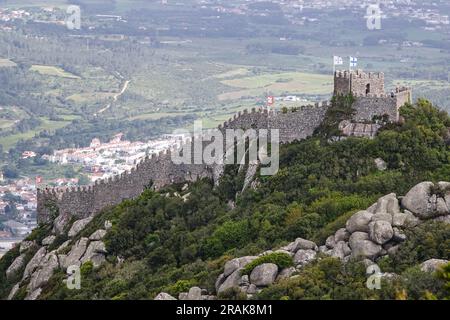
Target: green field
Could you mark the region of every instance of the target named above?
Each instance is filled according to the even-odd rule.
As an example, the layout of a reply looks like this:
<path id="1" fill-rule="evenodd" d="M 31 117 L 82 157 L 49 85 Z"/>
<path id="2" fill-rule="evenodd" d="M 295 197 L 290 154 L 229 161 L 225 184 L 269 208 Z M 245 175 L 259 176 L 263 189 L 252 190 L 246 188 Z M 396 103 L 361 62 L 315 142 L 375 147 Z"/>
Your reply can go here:
<path id="1" fill-rule="evenodd" d="M 230 80 L 223 80 L 222 83 L 228 86 L 241 89 L 241 90 L 234 91 L 221 94 L 218 97 L 219 100 L 233 100 L 248 96 L 260 96 L 266 93 L 277 94 L 297 94 L 306 95 L 304 94 L 323 95 L 329 94 L 333 91 L 332 76 L 318 74 L 297 72 L 291 72 L 289 73 L 283 73 L 267 74 L 258 76 L 248 77 Z"/>
<path id="2" fill-rule="evenodd" d="M 37 65 L 33 65 L 30 69 L 32 71 L 38 72 L 39 74 L 47 76 L 54 76 L 63 78 L 74 79 L 79 79 L 81 78 L 77 76 L 66 71 L 61 68 L 54 66 Z"/>
<path id="3" fill-rule="evenodd" d="M 17 66 L 15 65 L 17 64 L 12 61 L 8 59 L 6 59 L 0 58 L 0 67 L 12 67 Z"/>
<path id="4" fill-rule="evenodd" d="M 69 124 L 72 120 L 56 121 L 51 121 L 45 118 L 42 118 L 42 124 L 33 130 L 23 133 L 14 134 L 4 137 L 0 137 L 0 145 L 2 145 L 4 150 L 7 150 L 15 145 L 18 141 L 22 139 L 24 140 L 29 139 L 33 137 L 38 133 L 43 130 L 52 131 L 63 127 Z"/>

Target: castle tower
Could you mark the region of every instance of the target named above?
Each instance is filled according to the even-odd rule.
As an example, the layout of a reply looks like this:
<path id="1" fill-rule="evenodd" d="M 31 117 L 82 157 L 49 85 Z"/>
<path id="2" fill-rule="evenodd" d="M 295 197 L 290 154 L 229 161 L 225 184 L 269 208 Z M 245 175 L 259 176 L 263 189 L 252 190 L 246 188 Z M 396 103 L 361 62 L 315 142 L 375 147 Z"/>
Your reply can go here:
<path id="1" fill-rule="evenodd" d="M 384 73 L 380 72 L 376 73 L 372 72 L 366 73 L 361 70 L 349 71 L 336 71 L 334 77 L 334 95 L 346 95 L 352 93 L 356 96 L 362 96 L 375 95 L 380 96 L 385 94 L 384 77 Z"/>

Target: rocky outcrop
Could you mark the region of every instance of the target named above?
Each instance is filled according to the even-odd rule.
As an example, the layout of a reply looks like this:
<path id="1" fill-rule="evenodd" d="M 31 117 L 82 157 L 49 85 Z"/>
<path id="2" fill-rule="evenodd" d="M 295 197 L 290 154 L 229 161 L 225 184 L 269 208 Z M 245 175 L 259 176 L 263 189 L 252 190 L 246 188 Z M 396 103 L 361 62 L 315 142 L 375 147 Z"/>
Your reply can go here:
<path id="1" fill-rule="evenodd" d="M 276 264 L 270 263 L 264 263 L 254 268 L 250 275 L 250 282 L 256 286 L 268 286 L 274 282 L 278 274 L 278 267 Z"/>
<path id="2" fill-rule="evenodd" d="M 254 260 L 256 257 L 237 258 L 229 261 L 225 264 L 224 272 L 219 277 L 216 282 L 216 291 L 220 293 L 235 286 L 243 292 L 250 296 L 277 281 L 295 276 L 296 271 L 304 267 L 309 263 L 315 260 L 320 253 L 341 259 L 345 262 L 351 259 L 357 259 L 362 261 L 368 266 L 381 257 L 388 255 L 395 255 L 402 243 L 408 239 L 404 230 L 416 227 L 425 220 L 432 219 L 445 222 L 450 221 L 450 183 L 442 182 L 435 185 L 429 181 L 416 186 L 400 201 L 396 194 L 390 194 L 382 197 L 366 210 L 360 211 L 351 216 L 346 223 L 345 227 L 338 230 L 326 239 L 325 244 L 318 248 L 314 242 L 300 238 L 277 250 L 264 252 L 260 256 L 276 252 L 285 253 L 292 257 L 295 266 L 281 270 L 274 264 L 266 263 L 256 266 L 250 275 L 249 279 L 241 275 L 241 271 L 250 260 Z M 432 272 L 448 262 L 447 260 L 432 259 L 423 263 L 420 268 L 424 271 Z M 390 277 L 386 273 L 384 277 Z"/>
<path id="3" fill-rule="evenodd" d="M 24 266 L 25 262 L 26 255 L 24 254 L 22 254 L 16 258 L 6 271 L 6 275 L 8 279 L 12 277 L 13 275 L 17 274 L 20 269 Z"/>
<path id="4" fill-rule="evenodd" d="M 449 207 L 450 209 L 450 184 L 446 182 L 441 182 L 435 185 L 431 182 L 424 182 L 417 185 L 410 190 L 402 200 L 402 206 L 409 210 L 417 217 L 421 219 L 429 219 L 444 215 L 448 215 L 450 212 Z M 432 193 L 438 189 L 441 194 Z"/>
<path id="5" fill-rule="evenodd" d="M 47 247 L 54 242 L 57 236 L 51 235 L 42 241 L 42 246 L 34 255 L 26 265 L 22 277 L 22 281 L 15 285 L 9 294 L 9 298 L 13 298 L 22 285 L 27 284 L 26 290 L 27 292 L 26 300 L 36 300 L 42 291 L 42 287 L 48 282 L 56 270 L 60 268 L 64 270 L 73 265 L 79 266 L 86 262 L 91 261 L 96 268 L 106 261 L 106 250 L 105 245 L 102 241 L 93 239 L 100 239 L 105 236 L 106 231 L 102 229 L 95 232 L 89 238 L 80 238 L 75 244 L 70 247 L 72 240 L 65 241 L 58 249 L 49 252 Z M 33 242 L 26 242 L 23 246 L 22 250 L 23 252 L 20 256 L 16 258 L 6 272 L 7 278 L 11 277 L 24 267 L 27 253 L 28 250 L 36 244 Z M 79 233 L 82 229 L 79 224 L 76 228 L 76 233 Z M 66 248 L 70 248 L 68 254 L 61 254 Z"/>
<path id="6" fill-rule="evenodd" d="M 440 268 L 450 263 L 450 261 L 441 259 L 431 259 L 424 262 L 420 265 L 421 270 L 424 272 L 430 272 L 430 273 L 438 271 Z"/>
<path id="7" fill-rule="evenodd" d="M 163 292 L 159 293 L 154 299 L 155 300 L 178 300 L 169 294 L 164 292 Z"/>
<path id="8" fill-rule="evenodd" d="M 68 234 L 69 237 L 73 237 L 77 235 L 80 232 L 91 222 L 92 218 L 93 217 L 89 217 L 87 218 L 75 221 L 69 231 Z"/>

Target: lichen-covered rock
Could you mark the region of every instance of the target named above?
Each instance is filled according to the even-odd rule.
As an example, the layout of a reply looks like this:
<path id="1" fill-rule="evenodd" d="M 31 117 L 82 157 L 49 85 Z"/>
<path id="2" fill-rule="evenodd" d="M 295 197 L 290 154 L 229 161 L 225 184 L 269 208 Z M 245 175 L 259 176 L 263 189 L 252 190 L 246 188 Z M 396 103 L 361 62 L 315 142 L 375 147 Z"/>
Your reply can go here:
<path id="1" fill-rule="evenodd" d="M 20 253 L 22 253 L 26 251 L 34 245 L 36 243 L 33 241 L 22 241 L 20 245 Z"/>
<path id="2" fill-rule="evenodd" d="M 300 249 L 302 250 L 298 250 L 293 259 L 296 266 L 303 266 L 315 259 L 317 254 L 316 251 L 310 249 L 306 250 Z"/>
<path id="3" fill-rule="evenodd" d="M 77 235 L 80 232 L 92 221 L 92 217 L 89 217 L 87 218 L 75 221 L 69 231 L 68 234 L 69 237 L 73 237 Z"/>
<path id="4" fill-rule="evenodd" d="M 332 249 L 334 248 L 336 244 L 335 237 L 334 235 L 330 236 L 326 239 L 325 245 L 328 247 L 326 248 Z"/>
<path id="5" fill-rule="evenodd" d="M 96 231 L 89 237 L 89 240 L 94 241 L 98 241 L 103 239 L 107 232 L 106 230 L 100 229 Z"/>
<path id="6" fill-rule="evenodd" d="M 81 260 L 82 264 L 88 261 L 90 261 L 93 263 L 94 267 L 99 267 L 105 260 L 106 249 L 105 244 L 101 241 L 92 241 L 87 248 Z"/>
<path id="7" fill-rule="evenodd" d="M 222 283 L 217 291 L 218 294 L 223 292 L 231 288 L 238 287 L 240 287 L 239 286 L 241 279 L 241 274 L 242 269 L 236 269 L 232 274 L 228 276 L 224 282 Z"/>
<path id="8" fill-rule="evenodd" d="M 14 285 L 9 294 L 7 298 L 7 300 L 12 300 L 16 294 L 19 290 L 20 288 L 20 284 L 18 283 Z"/>
<path id="9" fill-rule="evenodd" d="M 359 232 L 368 232 L 369 230 L 368 224 L 369 224 L 373 215 L 373 214 L 367 211 L 360 211 L 355 214 L 348 220 L 346 224 L 346 228 L 350 233 Z"/>
<path id="10" fill-rule="evenodd" d="M 6 276 L 8 279 L 17 274 L 20 269 L 24 266 L 25 262 L 26 254 L 22 254 L 16 258 L 9 267 L 6 271 Z"/>
<path id="11" fill-rule="evenodd" d="M 42 240 L 42 245 L 44 246 L 48 246 L 52 244 L 56 238 L 56 236 L 52 235 L 51 235 L 47 237 Z"/>
<path id="12" fill-rule="evenodd" d="M 394 193 L 387 195 L 378 199 L 377 204 L 375 211 L 375 213 L 387 213 L 391 215 L 395 214 L 400 212 L 400 209 L 399 202 L 395 193 Z"/>
<path id="13" fill-rule="evenodd" d="M 163 292 L 159 293 L 154 299 L 155 300 L 178 300 L 169 294 L 164 292 Z"/>
<path id="14" fill-rule="evenodd" d="M 55 219 L 53 222 L 53 232 L 57 234 L 61 234 L 65 231 L 64 230 L 72 218 L 71 214 L 66 212 L 61 214 L 57 217 Z"/>
<path id="15" fill-rule="evenodd" d="M 187 296 L 187 300 L 202 300 L 202 292 L 201 288 L 197 287 L 191 287 L 189 291 Z"/>
<path id="16" fill-rule="evenodd" d="M 424 272 L 434 272 L 438 270 L 443 266 L 449 263 L 449 261 L 448 260 L 438 259 L 431 259 L 424 262 L 420 265 L 421 270 Z"/>
<path id="17" fill-rule="evenodd" d="M 369 236 L 372 241 L 380 245 L 382 245 L 386 243 L 391 240 L 394 235 L 394 232 L 392 227 L 390 223 L 386 221 L 381 220 L 379 221 L 371 222 L 369 225 Z"/>
<path id="18" fill-rule="evenodd" d="M 349 245 L 352 250 L 355 246 L 356 246 L 358 242 L 363 242 L 361 241 L 369 240 L 369 236 L 368 233 L 362 232 L 356 232 L 352 233 L 349 239 Z"/>
<path id="19" fill-rule="evenodd" d="M 317 251 L 318 249 L 317 245 L 313 242 L 305 239 L 299 238 L 298 237 L 295 241 L 286 246 L 280 249 L 295 253 L 299 250 L 313 250 Z"/>
<path id="20" fill-rule="evenodd" d="M 221 274 L 220 274 L 216 280 L 215 285 L 216 292 L 219 292 L 219 289 L 220 287 L 226 279 L 226 277 L 223 273 Z"/>
<path id="21" fill-rule="evenodd" d="M 24 271 L 23 278 L 24 279 L 28 278 L 35 270 L 40 264 L 42 260 L 43 260 L 47 253 L 47 251 L 45 247 L 41 247 L 36 253 L 33 257 L 28 263 Z"/>
<path id="22" fill-rule="evenodd" d="M 402 242 L 406 241 L 407 237 L 401 230 L 395 227 L 394 226 L 393 231 L 394 231 L 393 240 L 397 242 Z"/>
<path id="23" fill-rule="evenodd" d="M 343 259 L 347 256 L 351 254 L 351 250 L 348 244 L 349 243 L 347 243 L 343 241 L 339 241 L 331 251 L 331 256 L 338 258 L 342 260 Z"/>
<path id="24" fill-rule="evenodd" d="M 289 278 L 296 272 L 296 268 L 294 267 L 289 267 L 281 270 L 277 277 L 277 281 L 280 280 Z"/>
<path id="25" fill-rule="evenodd" d="M 336 242 L 344 241 L 348 241 L 350 237 L 351 234 L 344 228 L 342 228 L 337 231 L 336 232 L 334 237 Z"/>
<path id="26" fill-rule="evenodd" d="M 239 268 L 244 268 L 245 266 L 253 261 L 258 257 L 255 256 L 243 256 L 245 257 L 236 258 L 231 260 L 227 262 L 226 263 L 224 267 L 224 276 L 226 277 L 233 273 L 233 272 Z"/>
<path id="27" fill-rule="evenodd" d="M 250 282 L 258 287 L 262 287 L 271 285 L 275 280 L 277 276 L 278 272 L 278 267 L 276 264 L 270 263 L 264 263 L 254 268 L 250 275 Z"/>
<path id="28" fill-rule="evenodd" d="M 76 244 L 72 246 L 71 250 L 68 255 L 64 258 L 61 256 L 62 259 L 61 264 L 62 268 L 66 269 L 70 266 L 73 265 L 80 266 L 81 264 L 80 259 L 82 258 L 86 251 L 88 242 L 88 238 L 80 238 L 82 239 L 78 240 Z"/>
<path id="29" fill-rule="evenodd" d="M 66 248 L 67 248 L 72 241 L 73 240 L 68 240 L 66 241 L 62 244 L 60 245 L 56 251 L 59 253 Z"/>
<path id="30" fill-rule="evenodd" d="M 377 213 L 372 216 L 371 222 L 381 221 L 385 221 L 389 223 L 390 224 L 392 224 L 393 220 L 393 216 L 389 213 Z"/>
<path id="31" fill-rule="evenodd" d="M 383 249 L 381 246 L 369 240 L 361 240 L 363 241 L 358 241 L 353 243 L 351 256 L 357 259 L 361 258 L 365 258 L 373 260 L 380 256 L 381 253 Z"/>
<path id="32" fill-rule="evenodd" d="M 52 252 L 46 255 L 39 266 L 37 270 L 33 273 L 31 277 L 30 282 L 27 288 L 29 292 L 33 292 L 44 284 L 50 279 L 53 274 L 55 269 L 59 268 L 59 264 L 57 256 Z"/>
<path id="33" fill-rule="evenodd" d="M 25 297 L 25 300 L 30 300 L 32 301 L 37 299 L 40 295 L 42 291 L 42 290 L 43 289 L 39 288 L 30 293 Z"/>
<path id="34" fill-rule="evenodd" d="M 412 188 L 406 195 L 402 200 L 402 205 L 407 209 L 412 212 L 415 216 L 421 219 L 429 219 L 439 215 L 436 210 L 436 202 L 431 200 L 431 192 L 434 185 L 432 182 L 422 182 Z"/>

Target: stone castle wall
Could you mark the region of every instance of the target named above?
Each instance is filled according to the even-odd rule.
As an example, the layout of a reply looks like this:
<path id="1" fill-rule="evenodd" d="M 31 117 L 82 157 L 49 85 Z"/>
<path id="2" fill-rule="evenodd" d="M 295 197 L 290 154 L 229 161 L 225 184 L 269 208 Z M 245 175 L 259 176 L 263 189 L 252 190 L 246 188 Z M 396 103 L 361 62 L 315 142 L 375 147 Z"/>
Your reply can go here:
<path id="1" fill-rule="evenodd" d="M 52 219 L 51 203 L 56 206 L 60 214 L 82 218 L 98 212 L 107 207 L 121 203 L 124 199 L 131 199 L 140 195 L 146 187 L 152 182 L 154 188 L 159 189 L 169 184 L 196 180 L 203 177 L 211 178 L 217 181 L 223 171 L 223 166 L 209 166 L 202 164 L 175 164 L 171 158 L 171 150 L 146 158 L 131 171 L 105 181 L 100 181 L 91 186 L 72 188 L 55 188 L 38 190 L 38 223 L 47 222 Z M 357 110 L 352 122 L 370 122 L 374 116 L 388 115 L 391 121 L 399 121 L 399 108 L 405 103 L 411 101 L 411 91 L 406 88 L 399 88 L 389 96 L 384 93 L 384 73 L 364 73 L 360 71 L 345 72 L 337 71 L 335 75 L 335 94 L 348 94 L 351 90 L 356 97 L 356 101 L 353 107 Z M 279 129 L 280 143 L 286 143 L 307 138 L 312 135 L 314 131 L 321 123 L 330 105 L 328 101 L 289 110 L 285 113 L 281 112 L 269 112 L 265 110 L 244 110 L 231 118 L 218 128 L 223 134 L 226 129 Z M 190 139 L 184 144 L 192 149 L 192 157 L 194 157 L 193 143 Z M 370 94 L 366 94 L 367 84 L 370 84 Z M 204 146 L 211 142 L 205 141 Z"/>
<path id="2" fill-rule="evenodd" d="M 58 209 L 59 215 L 68 215 L 78 218 L 84 218 L 96 213 L 109 206 L 117 205 L 126 199 L 131 199 L 140 195 L 151 182 L 156 190 L 172 183 L 180 183 L 186 181 L 193 181 L 204 177 L 217 179 L 221 172 L 220 168 L 216 168 L 202 164 L 175 164 L 171 158 L 171 153 L 176 151 L 169 151 L 148 157 L 139 163 L 130 171 L 104 181 L 97 181 L 94 185 L 69 188 L 48 188 L 38 190 L 37 199 L 38 223 L 45 223 L 52 219 L 52 205 Z M 304 107 L 284 113 L 270 113 L 265 110 L 246 110 L 239 113 L 218 128 L 222 131 L 229 129 L 280 129 L 280 142 L 285 143 L 303 139 L 311 135 L 316 127 L 320 124 L 329 106 L 328 102 Z M 194 152 L 192 139 L 184 143 L 191 148 L 193 160 Z M 207 145 L 211 142 L 207 141 L 203 145 Z"/>

